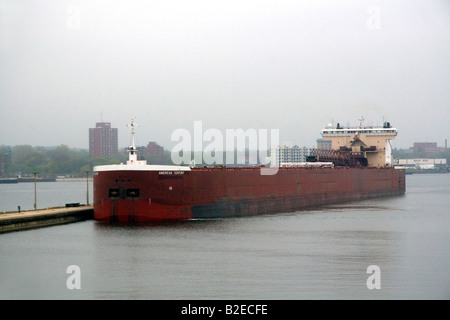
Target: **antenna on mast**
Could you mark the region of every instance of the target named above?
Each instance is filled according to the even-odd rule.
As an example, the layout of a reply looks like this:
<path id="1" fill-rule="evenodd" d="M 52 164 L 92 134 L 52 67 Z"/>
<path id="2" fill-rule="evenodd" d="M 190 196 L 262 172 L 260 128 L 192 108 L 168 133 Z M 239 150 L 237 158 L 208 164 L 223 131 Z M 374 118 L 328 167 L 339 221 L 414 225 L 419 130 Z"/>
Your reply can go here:
<path id="1" fill-rule="evenodd" d="M 361 117 L 361 119 L 359 119 L 360 123 L 360 128 L 364 128 L 365 126 L 365 121 L 364 117 Z"/>
<path id="2" fill-rule="evenodd" d="M 132 140 L 132 146 L 134 150 L 135 144 L 135 127 L 139 126 L 134 122 L 135 118 L 136 117 L 132 117 L 131 119 L 131 123 L 127 125 L 130 129 L 131 136 Z"/>
<path id="3" fill-rule="evenodd" d="M 127 125 L 129 127 L 132 138 L 132 144 L 128 149 L 129 156 L 129 160 L 127 162 L 128 165 L 132 164 L 136 164 L 145 165 L 146 161 L 145 160 L 141 161 L 139 161 L 137 156 L 138 150 L 135 145 L 135 129 L 138 125 L 134 122 L 136 117 L 132 117 L 131 119 L 131 123 Z"/>

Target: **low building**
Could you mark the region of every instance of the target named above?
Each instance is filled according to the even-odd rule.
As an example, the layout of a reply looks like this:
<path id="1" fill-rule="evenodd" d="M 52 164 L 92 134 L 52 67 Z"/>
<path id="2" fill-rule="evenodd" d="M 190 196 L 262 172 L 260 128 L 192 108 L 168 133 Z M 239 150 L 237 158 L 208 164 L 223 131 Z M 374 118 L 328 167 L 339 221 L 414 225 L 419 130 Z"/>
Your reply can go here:
<path id="1" fill-rule="evenodd" d="M 403 166 L 410 169 L 443 169 L 447 168 L 447 159 L 433 159 L 421 158 L 418 158 L 414 159 L 398 159 L 398 165 Z"/>
<path id="2" fill-rule="evenodd" d="M 413 150 L 416 152 L 425 153 L 435 153 L 441 151 L 441 148 L 438 148 L 436 142 L 415 142 L 413 146 Z"/>
<path id="3" fill-rule="evenodd" d="M 148 143 L 147 148 L 147 153 L 149 157 L 159 156 L 163 156 L 164 154 L 164 148 L 155 142 L 153 141 L 152 141 Z"/>

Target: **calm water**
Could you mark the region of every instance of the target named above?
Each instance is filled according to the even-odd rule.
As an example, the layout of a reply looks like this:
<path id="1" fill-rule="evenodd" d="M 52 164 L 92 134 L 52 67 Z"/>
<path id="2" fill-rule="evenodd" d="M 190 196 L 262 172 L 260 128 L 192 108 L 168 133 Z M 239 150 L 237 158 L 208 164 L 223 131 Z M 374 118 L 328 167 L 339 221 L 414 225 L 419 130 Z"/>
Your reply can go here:
<path id="1" fill-rule="evenodd" d="M 450 175 L 446 174 L 407 176 L 407 194 L 401 197 L 367 201 L 300 212 L 252 217 L 150 224 L 138 226 L 121 226 L 89 221 L 0 235 L 0 299 L 286 299 L 450 299 Z M 38 207 L 53 206 L 71 202 L 86 202 L 86 183 L 38 183 Z M 0 185 L 0 211 L 15 210 L 19 203 L 33 207 L 34 187 L 31 183 L 10 186 Z M 381 289 L 368 290 L 366 283 L 370 274 L 365 272 L 370 265 L 380 266 Z M 76 265 L 80 268 L 81 289 L 68 290 L 66 283 L 70 275 L 66 271 L 69 265 Z"/>
<path id="2" fill-rule="evenodd" d="M 87 200 L 92 204 L 93 198 L 93 190 L 92 181 L 90 180 L 87 185 L 86 181 L 73 181 L 51 182 L 36 182 L 36 196 L 37 206 L 39 209 L 58 206 L 65 206 L 66 203 L 75 203 L 86 204 Z M 11 211 L 17 211 L 19 205 L 22 210 L 34 210 L 35 195 L 34 190 L 35 186 L 33 182 L 25 182 L 27 183 L 7 184 L 0 184 L 0 212 Z M 87 199 L 87 191 L 89 194 L 89 199 Z"/>

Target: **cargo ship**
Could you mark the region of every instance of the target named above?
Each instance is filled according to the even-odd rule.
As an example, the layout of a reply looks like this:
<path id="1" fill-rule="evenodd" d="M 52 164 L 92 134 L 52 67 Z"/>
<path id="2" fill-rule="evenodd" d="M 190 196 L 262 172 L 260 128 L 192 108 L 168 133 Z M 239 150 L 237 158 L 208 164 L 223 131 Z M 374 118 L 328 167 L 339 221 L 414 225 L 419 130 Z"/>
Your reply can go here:
<path id="1" fill-rule="evenodd" d="M 243 166 L 237 167 L 225 166 L 195 167 L 179 165 L 151 165 L 137 158 L 137 149 L 134 143 L 128 148 L 129 158 L 126 164 L 96 166 L 93 171 L 94 197 L 94 219 L 100 221 L 123 222 L 138 222 L 193 219 L 206 219 L 265 214 L 286 213 L 308 208 L 381 197 L 399 196 L 405 193 L 405 170 L 392 166 L 391 141 L 397 134 L 397 130 L 387 123 L 379 127 L 366 127 L 362 122 L 355 128 L 328 125 L 321 132 L 323 139 L 329 143 L 329 149 L 314 149 L 309 155 L 307 161 L 295 163 L 277 163 L 277 174 L 261 174 L 262 166 Z"/>

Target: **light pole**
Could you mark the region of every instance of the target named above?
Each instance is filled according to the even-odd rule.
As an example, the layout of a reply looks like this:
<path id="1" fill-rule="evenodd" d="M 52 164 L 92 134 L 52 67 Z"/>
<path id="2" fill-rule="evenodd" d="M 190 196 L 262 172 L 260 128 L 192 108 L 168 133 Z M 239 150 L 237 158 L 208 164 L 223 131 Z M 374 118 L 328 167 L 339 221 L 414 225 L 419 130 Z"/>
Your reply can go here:
<path id="1" fill-rule="evenodd" d="M 89 171 L 86 171 L 86 179 L 87 187 L 86 196 L 87 202 L 87 206 L 89 206 L 89 188 L 88 177 Z"/>
<path id="2" fill-rule="evenodd" d="M 34 176 L 34 210 L 37 210 L 37 195 L 36 188 L 37 172 L 35 171 L 33 172 Z"/>

